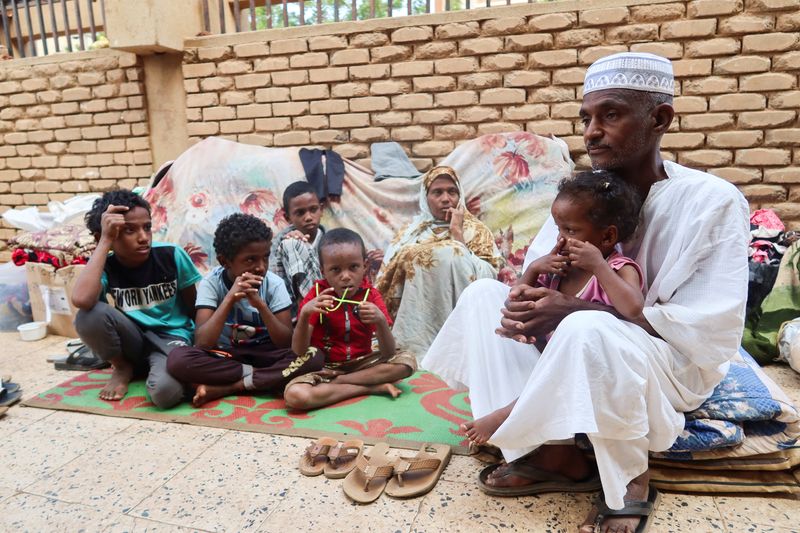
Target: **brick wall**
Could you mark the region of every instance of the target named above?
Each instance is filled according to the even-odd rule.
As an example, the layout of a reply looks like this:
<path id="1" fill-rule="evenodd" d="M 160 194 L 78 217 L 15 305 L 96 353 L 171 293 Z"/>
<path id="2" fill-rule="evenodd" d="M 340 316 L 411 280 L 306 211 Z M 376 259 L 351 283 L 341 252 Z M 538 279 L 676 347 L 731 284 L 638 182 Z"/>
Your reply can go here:
<path id="1" fill-rule="evenodd" d="M 577 2 L 513 6 L 472 12 L 369 23 L 328 25 L 331 34 L 308 35 L 326 28 L 271 31 L 189 40 L 183 65 L 191 140 L 213 135 L 266 146 L 331 145 L 347 158 L 368 159 L 370 142 L 392 140 L 400 142 L 422 170 L 448 154 L 458 143 L 484 133 L 523 130 L 565 138 L 578 164 L 587 165 L 578 115 L 585 66 L 605 54 L 627 50 L 657 53 L 673 60 L 677 79 L 675 107 L 679 115 L 663 142 L 666 157 L 722 176 L 739 186 L 754 206 L 773 206 L 787 219 L 800 223 L 800 139 L 798 75 L 800 71 L 800 0 L 694 0 L 683 2 L 605 0 L 582 10 Z"/>
<path id="2" fill-rule="evenodd" d="M 90 52 L 0 62 L 0 213 L 16 206 L 41 206 L 52 200 L 62 200 L 82 192 L 106 190 L 114 186 L 133 187 L 148 178 L 152 172 L 147 120 L 142 83 L 142 68 L 134 54 L 102 50 Z M 5 240 L 15 233 L 4 223 L 0 229 L 0 239 Z M 0 246 L 0 260 L 8 260 L 8 252 L 3 241 Z"/>

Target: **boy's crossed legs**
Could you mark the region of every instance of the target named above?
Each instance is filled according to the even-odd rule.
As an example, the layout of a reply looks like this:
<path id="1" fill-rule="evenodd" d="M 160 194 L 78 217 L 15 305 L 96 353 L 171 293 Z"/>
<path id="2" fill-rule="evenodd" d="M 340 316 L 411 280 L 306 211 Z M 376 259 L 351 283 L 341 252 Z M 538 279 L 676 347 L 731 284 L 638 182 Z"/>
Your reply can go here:
<path id="1" fill-rule="evenodd" d="M 284 395 L 287 406 L 293 409 L 308 410 L 333 404 L 354 397 L 366 395 L 389 395 L 395 398 L 402 392 L 393 383 L 412 375 L 417 369 L 416 359 L 412 354 L 400 352 L 387 359 L 378 353 L 365 356 L 357 360 L 326 368 L 321 371 L 301 376 L 291 381 L 286 387 Z"/>

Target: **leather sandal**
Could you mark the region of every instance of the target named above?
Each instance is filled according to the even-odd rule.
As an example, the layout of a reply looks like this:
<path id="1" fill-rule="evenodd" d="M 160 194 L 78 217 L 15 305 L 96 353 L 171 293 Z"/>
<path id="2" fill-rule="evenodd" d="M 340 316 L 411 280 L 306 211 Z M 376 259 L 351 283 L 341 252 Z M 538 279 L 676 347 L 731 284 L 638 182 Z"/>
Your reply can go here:
<path id="1" fill-rule="evenodd" d="M 355 502 L 364 504 L 373 502 L 381 495 L 394 471 L 393 462 L 388 455 L 389 447 L 387 443 L 378 443 L 370 450 L 369 455 L 362 455 L 357 459 L 355 468 L 347 475 L 342 486 L 346 495 Z"/>
<path id="2" fill-rule="evenodd" d="M 362 456 L 364 444 L 362 440 L 354 439 L 343 443 L 339 442 L 328 451 L 328 460 L 324 467 L 324 474 L 327 478 L 336 479 L 346 477 L 355 466 L 358 458 Z"/>
<path id="3" fill-rule="evenodd" d="M 394 475 L 387 485 L 385 491 L 388 496 L 395 498 L 411 498 L 423 495 L 431 491 L 438 481 L 451 456 L 451 447 L 443 444 L 431 444 L 425 443 L 414 457 L 400 457 L 394 464 Z"/>
<path id="4" fill-rule="evenodd" d="M 308 476 L 316 476 L 322 474 L 326 466 L 329 450 L 338 443 L 335 439 L 328 437 L 322 437 L 310 444 L 306 449 L 300 460 L 299 467 L 301 474 Z"/>

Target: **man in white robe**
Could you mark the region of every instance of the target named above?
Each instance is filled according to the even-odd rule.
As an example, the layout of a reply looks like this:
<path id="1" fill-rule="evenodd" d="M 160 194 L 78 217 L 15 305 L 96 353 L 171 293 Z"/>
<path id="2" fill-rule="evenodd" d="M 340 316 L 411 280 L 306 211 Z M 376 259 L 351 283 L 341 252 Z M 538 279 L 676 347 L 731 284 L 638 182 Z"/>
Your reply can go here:
<path id="1" fill-rule="evenodd" d="M 729 360 L 737 354 L 743 328 L 747 283 L 748 205 L 739 191 L 723 179 L 666 161 L 660 157 L 660 141 L 674 117 L 672 102 L 673 79 L 670 61 L 650 54 L 622 53 L 599 60 L 587 69 L 581 113 L 587 150 L 595 169 L 612 170 L 636 187 L 644 199 L 640 225 L 632 239 L 623 245 L 623 254 L 636 260 L 644 273 L 645 307 L 639 319 L 626 321 L 612 308 L 587 302 L 544 288 L 519 285 L 511 289 L 493 280 L 478 280 L 467 288 L 423 360 L 421 366 L 441 376 L 451 387 L 468 389 L 475 420 L 517 401 L 507 418 L 491 436 L 490 442 L 500 447 L 507 463 L 482 472 L 481 485 L 487 493 L 505 495 L 533 494 L 555 490 L 593 490 L 596 486 L 594 468 L 574 443 L 575 434 L 586 434 L 593 447 L 607 506 L 621 510 L 628 502 L 649 500 L 648 451 L 668 450 L 685 426 L 683 413 L 699 407 L 726 374 Z M 639 516 L 594 519 L 598 509 L 592 510 L 581 531 L 596 531 L 634 532 Z M 551 216 L 530 246 L 524 266 L 553 250 L 560 233 Z M 531 342 L 552 332 L 552 336 L 540 355 Z"/>

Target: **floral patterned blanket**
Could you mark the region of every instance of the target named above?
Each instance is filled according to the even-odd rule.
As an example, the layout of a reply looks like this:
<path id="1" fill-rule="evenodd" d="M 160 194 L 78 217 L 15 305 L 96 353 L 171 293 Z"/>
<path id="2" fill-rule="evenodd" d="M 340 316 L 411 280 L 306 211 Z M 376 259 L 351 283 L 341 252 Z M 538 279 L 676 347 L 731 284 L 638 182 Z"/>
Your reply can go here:
<path id="1" fill-rule="evenodd" d="M 154 236 L 156 240 L 178 243 L 185 248 L 200 271 L 207 271 L 216 264 L 212 243 L 214 228 L 224 216 L 239 211 L 255 215 L 265 220 L 276 233 L 287 225 L 281 206 L 282 191 L 292 182 L 306 179 L 297 149 L 277 149 L 247 145 L 216 138 L 207 138 L 186 151 L 175 162 L 161 181 L 144 194 L 153 206 Z M 521 268 L 527 246 L 546 218 L 559 180 L 571 173 L 572 164 L 565 144 L 561 141 L 522 132 L 486 135 L 461 145 L 440 163 L 456 168 L 461 179 L 470 211 L 491 228 L 508 265 L 500 274 L 505 282 L 513 282 Z M 420 179 L 389 178 L 375 183 L 372 171 L 345 159 L 345 179 L 341 202 L 329 204 L 322 220 L 327 227 L 347 227 L 359 232 L 369 248 L 384 249 L 396 232 L 417 213 Z"/>

